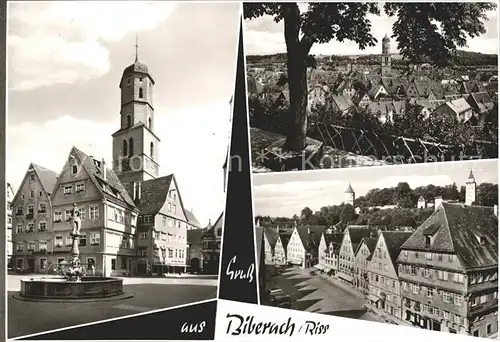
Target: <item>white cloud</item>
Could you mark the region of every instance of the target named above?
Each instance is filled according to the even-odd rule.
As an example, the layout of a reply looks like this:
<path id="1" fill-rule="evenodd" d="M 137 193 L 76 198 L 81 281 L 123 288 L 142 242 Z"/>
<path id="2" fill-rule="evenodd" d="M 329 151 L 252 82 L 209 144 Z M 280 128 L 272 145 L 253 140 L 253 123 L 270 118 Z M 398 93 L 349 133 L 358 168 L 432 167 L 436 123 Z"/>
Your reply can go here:
<path id="1" fill-rule="evenodd" d="M 155 123 L 155 132 L 161 139 L 159 149 L 160 177 L 174 172 L 187 210 L 193 208 L 194 212 L 201 224 L 206 225 L 211 218 L 213 224 L 224 208 L 223 177 L 222 167 L 228 145 L 229 115 L 229 103 L 216 103 L 182 112 L 171 112 L 158 108 L 156 113 L 168 113 L 164 115 L 157 115 Z M 63 167 L 71 147 L 75 146 L 88 155 L 92 155 L 98 159 L 104 158 L 111 168 L 112 152 L 112 133 L 118 129 L 119 121 L 104 123 L 68 116 L 64 116 L 40 125 L 29 123 L 10 125 L 7 134 L 7 179 L 17 190 L 31 161 L 59 173 Z"/>
<path id="2" fill-rule="evenodd" d="M 101 76 L 109 71 L 109 53 L 104 43 L 118 41 L 131 32 L 153 29 L 168 18 L 176 4 L 163 2 L 109 2 L 105 3 L 71 2 L 55 2 L 53 3 L 21 3 L 9 4 L 8 23 L 9 30 L 8 43 L 9 77 L 9 88 L 14 89 L 28 89 L 59 83 L 70 84 L 79 79 L 87 79 Z"/>

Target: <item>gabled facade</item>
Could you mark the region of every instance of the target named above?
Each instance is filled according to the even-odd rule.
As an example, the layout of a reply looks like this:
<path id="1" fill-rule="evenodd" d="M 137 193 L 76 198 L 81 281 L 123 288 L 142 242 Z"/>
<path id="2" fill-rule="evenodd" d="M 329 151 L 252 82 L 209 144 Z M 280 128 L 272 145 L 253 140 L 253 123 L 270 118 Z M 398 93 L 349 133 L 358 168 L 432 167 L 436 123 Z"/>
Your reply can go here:
<path id="1" fill-rule="evenodd" d="M 52 212 L 51 195 L 58 176 L 55 172 L 33 163 L 31 163 L 16 194 L 12 200 L 13 215 L 12 220 L 13 266 L 31 272 L 46 272 L 50 266 L 50 263 L 56 263 L 52 254 L 53 247 Z"/>
<path id="2" fill-rule="evenodd" d="M 399 276 L 401 283 L 401 294 L 403 298 L 402 319 L 421 328 L 482 337 L 489 337 L 498 331 L 498 221 L 492 208 L 470 206 L 441 202 L 431 216 L 422 224 L 402 246 L 397 261 Z"/>
<path id="3" fill-rule="evenodd" d="M 287 255 L 287 261 L 293 265 L 297 265 L 303 268 L 307 267 L 306 266 L 306 247 L 304 243 L 299 234 L 297 227 L 295 227 L 291 235 L 286 249 Z"/>
<path id="4" fill-rule="evenodd" d="M 355 253 L 362 239 L 366 237 L 372 237 L 377 234 L 374 230 L 367 226 L 349 226 L 344 229 L 344 234 L 339 254 L 339 270 L 337 276 L 343 281 L 352 285 L 354 280 L 356 263 L 355 257 Z"/>
<path id="5" fill-rule="evenodd" d="M 55 256 L 57 264 L 66 259 L 71 249 L 72 239 L 70 235 L 72 227 L 69 222 L 73 203 L 80 211 L 81 224 L 79 249 L 80 251 L 80 260 L 83 265 L 95 265 L 95 273 L 99 275 L 110 276 L 133 275 L 137 274 L 136 235 L 136 224 L 138 211 L 132 200 L 114 172 L 106 167 L 104 160 L 99 161 L 77 149 L 73 147 L 69 154 L 67 161 L 59 176 L 51 197 L 52 204 L 53 240 L 52 252 Z"/>
<path id="6" fill-rule="evenodd" d="M 369 285 L 369 292 L 368 299 L 369 303 L 384 313 L 397 318 L 401 319 L 401 296 L 396 261 L 402 244 L 411 236 L 412 232 L 406 232 L 392 231 L 390 232 L 380 232 L 374 251 L 367 266 Z"/>
<path id="7" fill-rule="evenodd" d="M 265 227 L 264 230 L 264 246 L 265 260 L 265 264 L 271 265 L 274 264 L 275 248 L 278 238 L 279 240 L 279 235 L 277 231 L 273 228 Z"/>
<path id="8" fill-rule="evenodd" d="M 366 294 L 369 289 L 368 263 L 370 262 L 375 246 L 377 242 L 377 238 L 371 238 L 363 238 L 355 254 L 355 260 L 356 265 L 353 286 L 359 291 Z"/>
<path id="9" fill-rule="evenodd" d="M 318 250 L 318 264 L 323 271 L 332 276 L 335 276 L 338 270 L 339 251 L 343 238 L 343 232 L 326 232 L 322 234 L 322 235 Z"/>
<path id="10" fill-rule="evenodd" d="M 131 184 L 134 201 L 139 209 L 138 230 L 138 253 L 139 257 L 138 274 L 144 274 L 150 273 L 157 274 L 185 271 L 187 266 L 187 234 L 188 220 L 185 213 L 180 192 L 174 174 L 141 182 L 135 182 Z"/>

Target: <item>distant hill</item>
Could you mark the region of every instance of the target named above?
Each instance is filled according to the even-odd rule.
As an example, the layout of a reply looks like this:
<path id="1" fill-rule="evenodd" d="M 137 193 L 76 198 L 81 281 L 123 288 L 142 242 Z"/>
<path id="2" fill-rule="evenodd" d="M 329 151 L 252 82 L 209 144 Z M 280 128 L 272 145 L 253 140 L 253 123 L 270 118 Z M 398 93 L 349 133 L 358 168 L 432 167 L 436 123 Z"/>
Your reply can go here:
<path id="1" fill-rule="evenodd" d="M 486 54 L 461 50 L 457 50 L 457 56 L 456 65 L 498 65 L 498 54 Z M 276 53 L 278 54 L 266 55 L 251 55 L 247 56 L 247 63 L 252 64 L 277 64 L 286 63 L 286 53 Z M 362 59 L 368 59 L 376 57 L 380 55 L 372 54 L 356 54 L 354 55 L 316 55 L 316 58 L 320 60 L 329 59 L 337 60 Z M 403 60 L 402 56 L 398 53 L 394 53 L 390 55 L 396 60 Z"/>

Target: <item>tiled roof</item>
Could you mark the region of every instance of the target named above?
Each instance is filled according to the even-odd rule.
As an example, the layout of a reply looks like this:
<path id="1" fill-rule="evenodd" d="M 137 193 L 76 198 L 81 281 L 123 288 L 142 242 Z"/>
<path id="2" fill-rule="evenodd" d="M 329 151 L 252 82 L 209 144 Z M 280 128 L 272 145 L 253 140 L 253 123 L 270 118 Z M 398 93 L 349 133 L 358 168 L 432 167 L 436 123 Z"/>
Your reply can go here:
<path id="1" fill-rule="evenodd" d="M 343 234 L 342 232 L 338 232 L 336 233 L 328 234 L 324 234 L 325 238 L 326 245 L 330 245 L 330 243 L 339 244 L 341 244 L 343 238 Z"/>
<path id="2" fill-rule="evenodd" d="M 286 249 L 289 241 L 290 239 L 291 233 L 284 233 L 280 232 L 279 234 L 283 248 Z"/>
<path id="3" fill-rule="evenodd" d="M 344 95 L 332 95 L 331 97 L 333 102 L 340 111 L 345 111 L 354 106 L 354 104 L 352 100 L 348 97 Z"/>
<path id="4" fill-rule="evenodd" d="M 313 248 L 317 247 L 320 242 L 322 234 L 326 231 L 326 226 L 320 225 L 300 225 L 296 227 L 296 228 L 303 245 L 306 249 Z"/>
<path id="5" fill-rule="evenodd" d="M 498 264 L 498 220 L 493 211 L 493 208 L 474 206 L 467 206 L 460 204 L 452 204 L 443 202 L 439 208 L 420 226 L 402 246 L 402 249 L 425 250 L 425 237 L 424 232 L 431 226 L 438 226 L 439 228 L 434 234 L 434 240 L 430 250 L 435 252 L 456 253 L 465 269 L 467 270 L 497 266 Z M 484 237 L 486 241 L 482 244 L 476 237 Z"/>
<path id="6" fill-rule="evenodd" d="M 202 236 L 204 232 L 204 229 L 200 228 L 201 229 L 191 229 L 187 230 L 187 242 L 188 244 L 192 244 L 201 243 L 202 241 Z"/>
<path id="7" fill-rule="evenodd" d="M 156 215 L 160 210 L 163 206 L 166 200 L 171 183 L 173 179 L 173 174 L 170 175 L 145 181 L 142 181 L 140 186 L 141 188 L 140 201 L 136 201 L 137 203 L 137 207 L 139 210 L 141 215 Z M 133 183 L 129 183 L 129 187 L 133 187 Z"/>
<path id="8" fill-rule="evenodd" d="M 278 239 L 279 235 L 276 229 L 265 227 L 264 229 L 264 233 L 267 240 L 273 249 Z"/>
<path id="9" fill-rule="evenodd" d="M 70 154 L 79 158 L 83 166 L 96 186 L 103 195 L 108 196 L 114 199 L 119 199 L 127 205 L 134 208 L 136 207 L 126 188 L 123 185 L 114 171 L 106 167 L 105 168 L 105 178 L 102 172 L 102 162 L 95 160 L 75 147 L 73 147 Z"/>
<path id="10" fill-rule="evenodd" d="M 184 212 L 189 224 L 190 224 L 196 227 L 201 228 L 201 225 L 195 216 L 192 212 L 186 209 L 184 209 Z"/>
<path id="11" fill-rule="evenodd" d="M 492 109 L 494 106 L 494 104 L 491 98 L 488 94 L 487 92 L 477 92 L 475 93 L 471 93 L 468 98 L 469 103 L 477 110 L 481 113 L 485 112 Z"/>
<path id="12" fill-rule="evenodd" d="M 375 247 L 377 243 L 378 238 L 377 237 L 373 237 L 369 238 L 370 237 L 366 237 L 364 238 L 363 238 L 361 243 L 364 243 L 368 248 L 370 252 L 370 256 L 373 254 Z"/>
<path id="13" fill-rule="evenodd" d="M 358 246 L 363 238 L 373 236 L 373 238 L 376 234 L 376 231 L 368 226 L 347 226 L 346 230 L 349 232 L 350 239 L 352 246 L 353 251 L 356 251 Z"/>
<path id="14" fill-rule="evenodd" d="M 447 102 L 446 103 L 447 106 L 454 111 L 457 115 L 467 111 L 471 109 L 471 107 L 465 99 L 461 98 L 460 99 L 454 100 Z"/>
<path id="15" fill-rule="evenodd" d="M 383 237 L 390 257 L 392 262 L 394 266 L 398 257 L 402 244 L 408 240 L 413 233 L 412 232 L 392 231 L 385 231 L 380 233 Z"/>
<path id="16" fill-rule="evenodd" d="M 43 188 L 47 194 L 52 194 L 53 190 L 58 178 L 58 174 L 55 172 L 39 165 L 34 163 L 30 163 L 36 173 L 38 177 Z"/>

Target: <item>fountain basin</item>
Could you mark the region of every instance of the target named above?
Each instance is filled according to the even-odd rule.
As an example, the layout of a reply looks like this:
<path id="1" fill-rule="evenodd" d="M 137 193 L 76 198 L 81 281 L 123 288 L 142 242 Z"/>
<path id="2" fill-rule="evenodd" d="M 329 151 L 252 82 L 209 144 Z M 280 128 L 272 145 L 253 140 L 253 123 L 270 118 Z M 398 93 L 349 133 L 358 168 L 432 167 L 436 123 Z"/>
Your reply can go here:
<path id="1" fill-rule="evenodd" d="M 123 279 L 116 278 L 94 277 L 82 277 L 81 281 L 76 282 L 58 278 L 44 278 L 40 277 L 21 280 L 21 287 L 20 296 L 27 298 L 50 299 L 81 299 L 104 298 L 123 295 Z"/>

